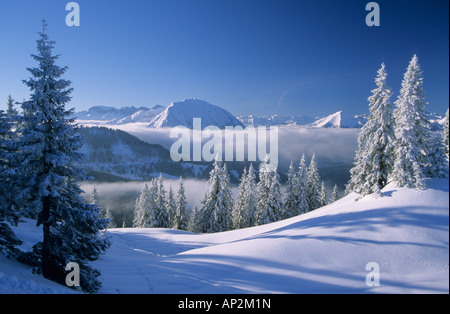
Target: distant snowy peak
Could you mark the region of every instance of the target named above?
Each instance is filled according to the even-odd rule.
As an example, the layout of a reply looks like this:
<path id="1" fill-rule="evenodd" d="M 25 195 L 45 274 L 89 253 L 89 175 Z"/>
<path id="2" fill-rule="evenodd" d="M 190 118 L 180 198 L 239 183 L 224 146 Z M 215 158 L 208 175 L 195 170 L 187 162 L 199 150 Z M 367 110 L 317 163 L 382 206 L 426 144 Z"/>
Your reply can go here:
<path id="1" fill-rule="evenodd" d="M 131 107 L 126 107 L 118 108 L 106 106 L 94 106 L 87 110 L 80 112 L 76 113 L 75 115 L 78 120 L 91 120 L 108 121 L 121 119 L 134 113 L 141 110 L 149 110 L 145 107 L 140 107 L 138 108 L 133 106 Z"/>
<path id="2" fill-rule="evenodd" d="M 242 116 L 237 117 L 244 125 L 259 126 L 267 126 L 288 125 L 306 125 L 312 123 L 317 119 L 308 116 L 302 115 L 283 115 L 273 114 L 275 115 L 254 116 L 256 115 Z"/>
<path id="3" fill-rule="evenodd" d="M 193 128 L 193 118 L 201 118 L 201 122 L 202 128 L 209 126 L 215 126 L 222 129 L 228 126 L 242 126 L 242 123 L 237 118 L 227 111 L 217 106 L 201 100 L 195 99 L 187 99 L 180 102 L 176 102 L 172 103 L 159 114 L 150 122 L 149 127 L 158 128 L 184 126 L 189 128 Z"/>
<path id="4" fill-rule="evenodd" d="M 106 106 L 94 106 L 87 110 L 73 114 L 79 123 L 89 123 L 106 125 L 104 124 L 123 124 L 137 122 L 150 122 L 153 118 L 164 110 L 164 107 L 158 105 L 152 108 L 144 107 L 133 107 L 135 106 L 118 108 Z"/>
<path id="5" fill-rule="evenodd" d="M 312 117 L 304 115 L 277 115 L 277 114 L 270 116 L 255 116 L 251 115 L 247 116 L 240 116 L 239 119 L 243 124 L 257 126 L 288 125 L 293 125 L 306 126 L 316 128 L 360 128 L 367 122 L 367 118 L 362 115 L 347 115 L 342 111 L 340 111 L 322 118 Z"/>
<path id="6" fill-rule="evenodd" d="M 311 127 L 320 128 L 360 128 L 367 122 L 367 118 L 363 116 L 359 115 L 348 115 L 343 112 L 344 111 L 340 111 L 320 119 L 308 125 Z"/>

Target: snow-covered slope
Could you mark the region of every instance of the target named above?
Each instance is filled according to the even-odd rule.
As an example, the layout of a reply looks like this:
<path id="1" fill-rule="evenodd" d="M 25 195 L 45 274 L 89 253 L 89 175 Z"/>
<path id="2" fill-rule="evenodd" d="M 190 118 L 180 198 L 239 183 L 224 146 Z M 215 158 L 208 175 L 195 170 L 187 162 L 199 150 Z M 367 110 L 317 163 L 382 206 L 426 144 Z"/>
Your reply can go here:
<path id="1" fill-rule="evenodd" d="M 149 125 L 151 127 L 158 128 L 182 126 L 193 128 L 193 118 L 201 118 L 202 128 L 209 126 L 216 126 L 222 129 L 228 126 L 242 126 L 241 122 L 229 112 L 219 107 L 198 99 L 187 99 L 180 102 L 176 102 L 172 103 L 162 112 L 151 121 Z"/>
<path id="2" fill-rule="evenodd" d="M 368 196 L 356 202 L 357 195 L 351 194 L 332 204 L 307 214 L 272 224 L 245 229 L 214 234 L 197 234 L 167 229 L 109 229 L 113 244 L 104 256 L 93 265 L 102 272 L 103 287 L 99 293 L 449 293 L 449 181 L 443 178 L 427 181 L 428 189 L 421 191 L 396 187 L 393 183 L 383 189 L 383 198 Z M 27 275 L 0 259 L 0 279 L 2 291 L 14 292 L 18 283 L 30 290 L 40 278 Z M 367 286 L 365 277 L 373 278 L 366 266 L 370 263 L 378 263 L 380 272 L 380 286 Z M 19 237 L 32 237 L 25 227 L 14 229 Z M 55 292 L 43 289 L 40 282 L 36 292 Z"/>
<path id="3" fill-rule="evenodd" d="M 109 293 L 125 292 L 148 293 L 449 293 L 449 205 L 448 180 L 433 180 L 428 182 L 429 189 L 421 192 L 409 189 L 399 189 L 393 183 L 383 190 L 384 197 L 379 199 L 369 196 L 355 203 L 356 195 L 352 194 L 337 202 L 307 214 L 273 224 L 246 229 L 215 234 L 198 235 L 173 230 L 159 229 L 121 229 L 109 230 L 115 244 L 103 259 L 95 264 L 103 271 L 104 284 L 102 292 Z M 373 261 L 380 266 L 380 287 L 370 287 L 366 285 L 366 265 Z"/>
<path id="4" fill-rule="evenodd" d="M 185 178 L 207 178 L 211 165 L 203 163 L 175 162 L 171 159 L 169 151 L 160 145 L 147 143 L 121 130 L 115 130 L 104 127 L 91 127 L 89 128 L 81 128 L 77 131 L 85 138 L 84 144 L 80 151 L 85 157 L 81 167 L 91 172 L 91 175 L 98 180 L 102 178 L 136 180 L 148 180 L 153 177 L 158 176 L 162 174 L 167 177 L 179 178 L 181 175 Z"/>
<path id="5" fill-rule="evenodd" d="M 87 124 L 110 125 L 131 123 L 138 122 L 150 122 L 154 117 L 162 112 L 166 108 L 161 106 L 156 106 L 152 108 L 142 107 L 133 107 L 135 106 L 118 108 L 105 106 L 96 106 L 86 110 L 73 114 L 79 124 Z"/>
<path id="6" fill-rule="evenodd" d="M 359 128 L 363 126 L 367 121 L 366 117 L 355 115 L 353 116 L 345 114 L 343 111 L 340 111 L 320 119 L 308 125 L 311 127 L 322 128 Z"/>

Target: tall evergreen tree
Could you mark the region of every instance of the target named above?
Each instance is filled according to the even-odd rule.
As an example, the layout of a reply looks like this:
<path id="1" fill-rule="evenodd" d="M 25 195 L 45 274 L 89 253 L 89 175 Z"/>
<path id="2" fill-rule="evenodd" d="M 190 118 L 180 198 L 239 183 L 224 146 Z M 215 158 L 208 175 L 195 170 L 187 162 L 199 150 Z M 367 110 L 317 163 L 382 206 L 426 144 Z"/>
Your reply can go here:
<path id="1" fill-rule="evenodd" d="M 201 220 L 201 214 L 197 206 L 194 206 L 194 207 L 190 216 L 188 226 L 188 231 L 195 233 L 199 233 L 203 232 L 203 224 Z"/>
<path id="2" fill-rule="evenodd" d="M 299 206 L 299 181 L 298 174 L 292 162 L 291 163 L 288 171 L 287 188 L 286 193 L 285 208 L 286 218 L 294 217 L 298 214 Z"/>
<path id="3" fill-rule="evenodd" d="M 15 107 L 15 103 L 13 98 L 9 94 L 7 101 L 7 109 L 6 113 L 9 117 L 13 117 L 18 115 L 19 113 Z"/>
<path id="4" fill-rule="evenodd" d="M 0 251 L 8 255 L 15 255 L 16 249 L 14 248 L 22 243 L 15 235 L 10 226 L 10 224 L 17 225 L 19 218 L 19 214 L 16 209 L 15 204 L 13 186 L 9 171 L 11 166 L 10 161 L 12 151 L 10 145 L 12 123 L 8 116 L 4 112 L 0 110 L 0 200 Z"/>
<path id="5" fill-rule="evenodd" d="M 259 198 L 257 204 L 258 211 L 257 214 L 257 225 L 262 225 L 278 221 L 284 218 L 281 190 L 279 179 L 279 176 L 276 169 L 273 168 L 268 165 L 268 156 L 261 163 L 259 169 L 259 174 L 260 180 L 257 186 L 258 196 Z"/>
<path id="6" fill-rule="evenodd" d="M 245 218 L 246 202 L 246 191 L 245 191 L 247 183 L 246 181 L 247 179 L 247 168 L 244 168 L 243 174 L 242 174 L 239 186 L 239 189 L 233 209 L 232 213 L 233 229 L 240 229 L 245 228 L 244 222 Z"/>
<path id="7" fill-rule="evenodd" d="M 172 185 L 170 185 L 169 188 L 168 197 L 167 195 L 166 210 L 168 216 L 169 226 L 170 227 L 174 227 L 175 222 L 176 208 L 176 204 L 173 191 Z"/>
<path id="8" fill-rule="evenodd" d="M 325 184 L 322 180 L 322 182 L 320 194 L 320 207 L 326 206 L 327 204 L 327 198 Z"/>
<path id="9" fill-rule="evenodd" d="M 444 128 L 442 136 L 443 136 L 445 153 L 448 155 L 449 155 L 449 109 L 447 109 L 447 110 L 444 121 Z"/>
<path id="10" fill-rule="evenodd" d="M 226 231 L 231 227 L 231 212 L 233 204 L 232 205 L 230 186 L 228 174 L 224 172 L 227 170 L 219 166 L 218 158 L 216 158 L 211 171 L 206 190 L 198 213 L 200 219 L 201 229 L 203 233 L 210 233 Z"/>
<path id="11" fill-rule="evenodd" d="M 310 164 L 308 168 L 307 179 L 307 196 L 309 208 L 309 211 L 311 211 L 321 207 L 320 198 L 321 186 L 321 182 L 317 163 L 315 159 L 315 154 L 313 154 Z"/>
<path id="12" fill-rule="evenodd" d="M 86 204 L 80 196 L 82 192 L 77 182 L 85 180 L 84 172 L 75 167 L 73 163 L 81 161 L 82 155 L 77 152 L 84 142 L 78 134 L 72 118 L 73 110 L 66 110 L 65 106 L 71 99 L 70 81 L 59 78 L 67 71 L 67 67 L 59 67 L 55 63 L 59 56 L 52 55 L 54 42 L 49 40 L 46 30 L 47 23 L 43 20 L 43 31 L 39 33 L 40 38 L 37 42 L 38 55 L 32 55 L 39 67 L 27 69 L 32 76 L 23 83 L 31 89 L 30 100 L 23 103 L 24 121 L 21 131 L 20 148 L 21 154 L 16 157 L 22 162 L 18 171 L 21 175 L 21 198 L 24 209 L 37 214 L 37 225 L 43 225 L 42 257 L 41 269 L 44 277 L 65 284 L 65 266 L 70 262 L 77 262 L 80 267 L 80 285 L 86 291 L 95 292 L 101 285 L 98 279 L 100 272 L 90 267 L 89 262 L 95 261 L 109 247 L 109 242 L 100 231 L 106 228 L 107 220 L 100 219 L 98 205 Z"/>
<path id="13" fill-rule="evenodd" d="M 335 202 L 339 199 L 338 192 L 338 188 L 337 184 L 336 184 L 333 189 L 332 194 L 330 199 L 330 203 L 334 203 Z"/>
<path id="14" fill-rule="evenodd" d="M 431 137 L 429 117 L 425 109 L 426 104 L 423 83 L 422 72 L 416 55 L 414 55 L 408 67 L 403 79 L 402 86 L 398 99 L 395 103 L 397 108 L 394 110 L 395 132 L 395 161 L 392 176 L 393 180 L 397 182 L 400 187 L 408 187 L 421 189 L 425 188 L 423 178 L 428 174 L 429 170 L 428 156 L 430 155 L 430 141 Z"/>
<path id="15" fill-rule="evenodd" d="M 115 223 L 113 215 L 111 211 L 108 206 L 105 211 L 105 219 L 109 221 L 108 222 L 107 228 L 116 228 L 117 226 L 116 221 Z"/>
<path id="16" fill-rule="evenodd" d="M 175 214 L 174 221 L 174 228 L 180 230 L 187 230 L 189 221 L 188 216 L 187 205 L 185 193 L 184 184 L 182 177 L 180 177 L 178 194 L 177 195 Z"/>
<path id="17" fill-rule="evenodd" d="M 156 182 L 154 178 L 151 182 L 151 187 L 147 184 L 144 185 L 144 187 L 136 201 L 134 213 L 133 228 L 149 228 L 154 227 L 155 215 L 156 193 Z"/>
<path id="18" fill-rule="evenodd" d="M 392 92 L 386 83 L 387 75 L 384 63 L 378 71 L 378 75 L 375 81 L 378 88 L 372 90 L 373 95 L 369 97 L 370 116 L 367 123 L 363 127 L 358 138 L 358 150 L 356 154 L 354 167 L 350 170 L 351 178 L 347 187 L 347 192 L 355 192 L 364 196 L 380 190 L 387 185 L 389 176 L 392 171 L 394 159 L 394 147 L 395 135 L 393 126 L 391 98 Z"/>
<path id="19" fill-rule="evenodd" d="M 161 174 L 157 182 L 156 204 L 155 211 L 156 209 L 155 216 L 156 221 L 155 223 L 155 227 L 158 228 L 169 228 L 169 216 L 167 211 L 165 191 L 163 182 L 164 182 L 162 175 Z"/>
<path id="20" fill-rule="evenodd" d="M 441 134 L 437 134 L 433 139 L 432 138 L 430 155 L 428 157 L 429 166 L 428 171 L 428 175 L 432 178 L 449 178 L 449 162 L 448 157 L 445 151 L 445 148 Z"/>
<path id="21" fill-rule="evenodd" d="M 233 228 L 238 229 L 247 228 L 256 225 L 257 201 L 257 195 L 255 178 L 254 169 L 251 163 L 248 170 L 245 168 L 240 181 L 239 190 L 234 206 L 233 213 Z"/>
<path id="22" fill-rule="evenodd" d="M 297 177 L 298 201 L 298 206 L 296 215 L 300 215 L 309 211 L 308 190 L 308 168 L 306 164 L 305 155 L 303 154 L 299 165 Z"/>

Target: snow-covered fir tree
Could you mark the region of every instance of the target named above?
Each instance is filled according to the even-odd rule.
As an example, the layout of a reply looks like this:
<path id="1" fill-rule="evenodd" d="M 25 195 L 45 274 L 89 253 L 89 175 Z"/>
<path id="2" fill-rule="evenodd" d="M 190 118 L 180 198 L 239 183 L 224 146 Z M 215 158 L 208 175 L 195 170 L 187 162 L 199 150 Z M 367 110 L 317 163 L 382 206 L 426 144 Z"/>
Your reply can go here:
<path id="1" fill-rule="evenodd" d="M 154 227 L 157 228 L 169 228 L 169 216 L 167 210 L 166 203 L 166 199 L 164 185 L 164 180 L 161 174 L 159 178 L 157 181 L 156 199 L 155 210 L 155 218 Z"/>
<path id="2" fill-rule="evenodd" d="M 425 109 L 426 104 L 423 83 L 422 72 L 416 55 L 414 55 L 408 67 L 403 79 L 400 94 L 396 102 L 396 107 L 394 111 L 395 145 L 395 161 L 392 174 L 392 178 L 401 187 L 406 187 L 424 189 L 424 177 L 428 174 L 429 170 L 428 156 L 430 155 L 430 141 L 431 137 L 429 117 Z"/>
<path id="3" fill-rule="evenodd" d="M 169 225 L 170 227 L 174 227 L 175 216 L 176 206 L 173 190 L 172 185 L 170 185 L 166 203 L 166 210 L 168 217 Z"/>
<path id="4" fill-rule="evenodd" d="M 246 204 L 245 193 L 246 193 L 245 188 L 246 188 L 247 172 L 247 168 L 244 168 L 244 170 L 240 180 L 239 189 L 236 198 L 232 213 L 233 229 L 240 229 L 245 228 L 244 224 Z"/>
<path id="5" fill-rule="evenodd" d="M 12 176 L 8 173 L 11 166 L 10 162 L 11 146 L 10 148 L 12 135 L 11 132 L 12 122 L 6 113 L 0 110 L 0 200 L 0 251 L 8 255 L 15 255 L 16 249 L 14 248 L 22 243 L 15 235 L 10 226 L 10 224 L 17 225 L 20 216 L 15 206 Z"/>
<path id="6" fill-rule="evenodd" d="M 15 107 L 15 102 L 11 95 L 8 95 L 7 104 L 7 109 L 6 113 L 10 118 L 13 117 L 18 116 L 19 114 L 18 110 Z"/>
<path id="7" fill-rule="evenodd" d="M 297 176 L 298 203 L 297 212 L 295 215 L 299 215 L 305 213 L 309 211 L 308 190 L 308 168 L 306 162 L 305 156 L 303 153 L 299 166 Z"/>
<path id="8" fill-rule="evenodd" d="M 186 199 L 183 179 L 180 176 L 179 187 L 175 207 L 175 211 L 174 222 L 173 226 L 175 229 L 182 230 L 188 230 L 188 224 L 189 224 L 187 204 Z"/>
<path id="9" fill-rule="evenodd" d="M 322 180 L 322 182 L 320 194 L 320 207 L 326 206 L 327 204 L 327 198 L 325 184 Z"/>
<path id="10" fill-rule="evenodd" d="M 99 205 L 99 197 L 98 192 L 95 186 L 94 185 L 93 190 L 90 196 L 90 200 L 89 200 L 91 204 Z"/>
<path id="11" fill-rule="evenodd" d="M 256 225 L 257 203 L 257 195 L 254 169 L 252 164 L 250 164 L 249 169 L 244 169 L 239 187 L 239 191 L 235 202 L 232 215 L 233 219 L 233 227 L 236 229 L 247 228 Z"/>
<path id="12" fill-rule="evenodd" d="M 391 89 L 386 85 L 387 75 L 384 63 L 383 63 L 375 80 L 377 88 L 372 90 L 372 94 L 369 98 L 370 115 L 368 120 L 361 130 L 358 139 L 358 150 L 356 154 L 354 166 L 350 171 L 351 177 L 347 187 L 347 192 L 355 192 L 364 196 L 379 191 L 387 185 L 394 161 L 394 147 L 395 135 L 393 126 L 392 111 L 392 107 L 390 100 L 392 93 Z"/>
<path id="13" fill-rule="evenodd" d="M 37 216 L 37 225 L 42 225 L 43 235 L 41 255 L 41 269 L 44 277 L 65 284 L 65 267 L 68 262 L 79 263 L 81 287 L 86 291 L 91 292 L 98 290 L 101 284 L 98 279 L 100 272 L 92 268 L 89 263 L 96 260 L 109 247 L 109 241 L 100 231 L 106 228 L 107 220 L 100 219 L 98 206 L 83 202 L 78 182 L 85 180 L 84 172 L 74 166 L 74 162 L 79 162 L 83 156 L 78 151 L 84 142 L 78 134 L 72 118 L 73 110 L 66 110 L 65 106 L 71 99 L 70 81 L 59 78 L 67 71 L 67 67 L 60 67 L 55 64 L 58 57 L 51 54 L 55 43 L 49 40 L 46 30 L 47 23 L 43 20 L 43 31 L 39 33 L 40 38 L 37 42 L 38 53 L 32 56 L 37 63 L 37 67 L 28 69 L 31 75 L 24 83 L 31 91 L 30 99 L 22 104 L 24 114 L 22 128 L 18 131 L 22 136 L 20 140 L 20 153 L 15 157 L 22 162 L 17 170 L 21 176 L 20 185 L 22 189 L 20 193 L 22 209 Z"/>
<path id="14" fill-rule="evenodd" d="M 428 157 L 428 165 L 429 163 L 428 171 L 428 175 L 432 178 L 449 178 L 449 162 L 448 157 L 445 151 L 445 148 L 441 134 L 437 134 L 433 139 L 432 138 L 430 155 Z"/>
<path id="15" fill-rule="evenodd" d="M 231 212 L 233 204 L 231 197 L 230 184 L 228 174 L 224 165 L 224 168 L 220 167 L 217 156 L 210 173 L 210 177 L 207 183 L 207 187 L 198 213 L 198 217 L 200 221 L 200 226 L 203 233 L 212 233 L 226 231 L 231 228 Z"/>
<path id="16" fill-rule="evenodd" d="M 147 220 L 149 220 L 150 206 L 152 204 L 154 204 L 154 195 L 153 192 L 155 191 L 150 189 L 148 184 L 145 184 L 144 187 L 139 196 L 136 200 L 134 212 L 133 227 L 136 228 L 144 228 L 148 227 L 147 224 Z"/>
<path id="17" fill-rule="evenodd" d="M 109 220 L 108 221 L 107 229 L 108 228 L 116 228 L 117 226 L 117 224 L 115 223 L 113 215 L 109 207 L 107 207 L 105 211 L 105 219 Z"/>
<path id="18" fill-rule="evenodd" d="M 298 215 L 299 205 L 299 181 L 298 174 L 292 162 L 291 163 L 288 172 L 286 196 L 284 207 L 285 205 L 285 214 L 286 214 L 285 218 L 289 218 Z"/>
<path id="19" fill-rule="evenodd" d="M 330 199 L 330 204 L 335 202 L 339 199 L 338 192 L 338 188 L 337 184 L 336 184 L 333 189 Z"/>
<path id="20" fill-rule="evenodd" d="M 187 230 L 194 233 L 201 233 L 203 229 L 202 227 L 201 216 L 199 210 L 197 206 L 194 206 L 194 207 L 190 216 Z"/>
<path id="21" fill-rule="evenodd" d="M 95 186 L 94 187 L 92 192 L 90 195 L 89 199 L 89 203 L 100 207 L 100 217 L 102 218 L 106 218 L 106 210 L 103 209 L 100 205 L 100 200 L 98 192 Z"/>
<path id="22" fill-rule="evenodd" d="M 315 159 L 315 154 L 313 154 L 310 164 L 308 168 L 307 179 L 307 196 L 309 211 L 311 211 L 321 207 L 320 197 L 321 189 L 321 182 L 317 163 Z"/>
<path id="23" fill-rule="evenodd" d="M 281 189 L 278 172 L 273 168 L 268 165 L 268 156 L 261 163 L 259 169 L 259 176 L 260 180 L 257 185 L 258 200 L 257 205 L 257 225 L 263 225 L 281 220 L 284 216 L 282 200 Z"/>
<path id="24" fill-rule="evenodd" d="M 445 116 L 444 121 L 444 127 L 442 137 L 443 135 L 445 153 L 448 155 L 449 155 L 449 109 L 448 109 Z"/>

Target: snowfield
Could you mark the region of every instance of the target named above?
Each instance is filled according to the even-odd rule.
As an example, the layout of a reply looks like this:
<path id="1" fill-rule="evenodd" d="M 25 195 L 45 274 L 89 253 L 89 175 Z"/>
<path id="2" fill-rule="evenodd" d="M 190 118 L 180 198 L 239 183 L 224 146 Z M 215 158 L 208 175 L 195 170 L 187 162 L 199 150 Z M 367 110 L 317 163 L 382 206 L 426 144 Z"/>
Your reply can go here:
<path id="1" fill-rule="evenodd" d="M 160 294 L 259 293 L 449 293 L 449 181 L 445 179 L 435 179 L 427 181 L 428 188 L 423 191 L 397 187 L 392 183 L 384 189 L 382 199 L 370 195 L 356 202 L 357 194 L 351 194 L 336 202 L 307 214 L 275 223 L 246 229 L 213 234 L 197 234 L 167 229 L 112 229 L 108 231 L 112 239 L 112 247 L 93 266 L 102 272 L 103 287 L 98 293 L 156 293 Z M 0 262 L 0 292 L 16 293 L 59 293 L 72 291 L 24 271 L 26 267 L 1 257 Z M 366 285 L 366 277 L 371 278 L 371 271 L 366 269 L 366 264 L 376 262 L 380 269 L 380 286 L 370 286 Z M 30 239 L 40 233 L 29 230 L 29 223 L 15 229 L 16 235 Z"/>

